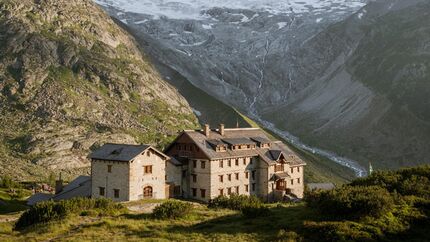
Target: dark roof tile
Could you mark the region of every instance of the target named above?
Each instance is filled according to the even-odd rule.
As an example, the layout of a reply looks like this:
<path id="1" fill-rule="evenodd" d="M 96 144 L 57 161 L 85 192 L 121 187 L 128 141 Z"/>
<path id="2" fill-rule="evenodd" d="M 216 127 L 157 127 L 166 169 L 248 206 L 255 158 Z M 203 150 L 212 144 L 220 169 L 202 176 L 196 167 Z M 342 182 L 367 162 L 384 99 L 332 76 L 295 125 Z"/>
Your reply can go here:
<path id="1" fill-rule="evenodd" d="M 150 147 L 149 145 L 140 145 L 118 144 L 113 144 L 109 143 L 104 145 L 92 153 L 88 156 L 92 159 L 102 160 L 117 161 L 130 161 Z"/>

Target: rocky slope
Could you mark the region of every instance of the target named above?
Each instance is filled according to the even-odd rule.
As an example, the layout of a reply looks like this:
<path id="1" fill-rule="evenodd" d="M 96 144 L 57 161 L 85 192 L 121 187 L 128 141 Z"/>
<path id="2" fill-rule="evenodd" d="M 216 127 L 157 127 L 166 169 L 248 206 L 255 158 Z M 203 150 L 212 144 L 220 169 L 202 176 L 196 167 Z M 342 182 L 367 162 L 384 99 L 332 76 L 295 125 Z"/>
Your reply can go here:
<path id="1" fill-rule="evenodd" d="M 279 1 L 193 1 L 183 0 L 171 1 L 97 0 L 112 16 L 122 21 L 142 40 L 151 56 L 180 73 L 196 86 L 225 102 L 258 119 L 279 134 L 290 133 L 301 138 L 308 145 L 300 144 L 304 148 L 324 155 L 337 162 L 352 166 L 361 174 L 371 160 L 377 168 L 390 168 L 429 162 L 430 153 L 426 145 L 430 139 L 428 116 L 428 65 L 429 61 L 428 52 L 428 8 L 425 0 L 327 1 Z M 316 146 L 356 160 L 361 166 L 348 159 L 343 160 L 332 153 L 313 148 Z"/>
<path id="2" fill-rule="evenodd" d="M 373 2 L 349 18 L 330 27 L 313 38 L 295 51 L 295 56 L 303 56 L 297 61 L 297 65 L 303 66 L 303 72 L 316 73 L 309 77 L 310 83 L 298 91 L 294 98 L 280 108 L 267 109 L 264 117 L 268 118 L 283 112 L 289 116 L 274 118 L 278 126 L 291 131 L 305 139 L 309 143 L 333 150 L 343 155 L 354 158 L 364 164 L 372 160 L 377 168 L 395 168 L 401 166 L 417 165 L 430 162 L 430 151 L 427 146 L 430 141 L 430 86 L 429 82 L 430 72 L 430 14 L 430 5 L 429 1 L 412 0 L 410 1 L 381 1 Z M 305 65 L 309 63 L 320 63 L 311 67 Z"/>
<path id="3" fill-rule="evenodd" d="M 0 0 L 0 157 L 0 172 L 28 178 L 34 175 L 46 175 L 49 169 L 74 171 L 88 167 L 87 155 L 89 150 L 104 142 L 149 143 L 160 146 L 165 145 L 176 133 L 179 129 L 196 127 L 197 120 L 185 99 L 171 86 L 165 82 L 138 49 L 133 38 L 115 24 L 98 6 L 87 0 L 66 1 L 52 0 L 37 1 L 29 0 Z"/>

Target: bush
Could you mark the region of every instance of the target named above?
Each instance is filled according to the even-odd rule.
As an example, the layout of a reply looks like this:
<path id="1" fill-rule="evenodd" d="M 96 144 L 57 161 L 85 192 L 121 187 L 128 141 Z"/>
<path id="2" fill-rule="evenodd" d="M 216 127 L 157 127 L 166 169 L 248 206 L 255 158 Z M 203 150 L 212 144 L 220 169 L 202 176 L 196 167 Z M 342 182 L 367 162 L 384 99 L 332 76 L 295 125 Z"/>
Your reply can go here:
<path id="1" fill-rule="evenodd" d="M 390 192 L 396 192 L 403 196 L 412 195 L 428 199 L 430 199 L 430 189 L 428 189 L 430 186 L 430 166 L 420 166 L 422 167 L 409 168 L 401 169 L 397 171 L 379 171 L 374 173 L 368 177 L 354 180 L 351 184 L 351 186 L 379 186 L 385 188 Z"/>
<path id="2" fill-rule="evenodd" d="M 254 207 L 257 206 L 261 205 L 262 203 L 257 197 L 253 196 L 239 195 L 233 194 L 229 197 L 223 196 L 219 196 L 209 201 L 208 208 L 225 208 L 233 210 L 242 210 L 243 207 L 248 206 Z"/>
<path id="3" fill-rule="evenodd" d="M 153 214 L 152 214 L 154 218 L 159 219 L 175 219 L 182 218 L 188 215 L 191 211 L 193 206 L 189 203 L 172 200 L 163 203 L 154 208 Z"/>
<path id="4" fill-rule="evenodd" d="M 5 176 L 0 178 L 0 187 L 3 188 L 9 189 L 12 188 L 19 188 L 21 187 L 20 184 L 14 181 L 9 176 Z"/>
<path id="5" fill-rule="evenodd" d="M 315 208 L 328 217 L 338 219 L 359 219 L 365 216 L 369 216 L 377 218 L 392 210 L 394 206 L 394 200 L 386 189 L 376 186 L 363 187 L 361 186 L 343 186 L 343 187 L 328 191 L 317 191 L 307 192 L 304 199 L 309 207 Z"/>
<path id="6" fill-rule="evenodd" d="M 249 218 L 253 218 L 263 216 L 267 216 L 270 212 L 268 208 L 264 206 L 264 205 L 257 197 L 253 196 L 239 195 L 233 194 L 229 197 L 221 196 L 211 200 L 208 205 L 208 208 L 224 208 L 241 211 L 244 216 Z"/>
<path id="7" fill-rule="evenodd" d="M 259 205 L 246 205 L 242 207 L 240 211 L 241 211 L 244 216 L 248 218 L 254 218 L 259 217 L 268 216 L 270 212 L 269 208 L 261 204 Z"/>
<path id="8" fill-rule="evenodd" d="M 276 241 L 281 242 L 294 242 L 303 241 L 303 238 L 296 233 L 297 232 L 291 231 L 287 231 L 283 229 L 282 229 L 280 230 L 279 230 L 276 237 Z"/>
<path id="9" fill-rule="evenodd" d="M 75 198 L 70 200 L 63 200 L 56 202 L 52 201 L 48 201 L 39 203 L 32 207 L 28 210 L 23 213 L 18 220 L 15 225 L 15 230 L 19 230 L 35 224 L 44 223 L 63 219 L 70 215 L 79 213 L 83 210 L 87 210 L 96 209 L 100 211 L 100 214 L 114 214 L 125 210 L 124 206 L 113 202 L 113 201 L 106 199 L 97 199 L 79 198 Z"/>
<path id="10" fill-rule="evenodd" d="M 308 239 L 317 241 L 375 241 L 381 239 L 383 236 L 382 232 L 377 228 L 369 225 L 364 225 L 359 223 L 347 221 L 348 222 L 305 222 L 304 225 L 306 231 L 309 235 Z"/>

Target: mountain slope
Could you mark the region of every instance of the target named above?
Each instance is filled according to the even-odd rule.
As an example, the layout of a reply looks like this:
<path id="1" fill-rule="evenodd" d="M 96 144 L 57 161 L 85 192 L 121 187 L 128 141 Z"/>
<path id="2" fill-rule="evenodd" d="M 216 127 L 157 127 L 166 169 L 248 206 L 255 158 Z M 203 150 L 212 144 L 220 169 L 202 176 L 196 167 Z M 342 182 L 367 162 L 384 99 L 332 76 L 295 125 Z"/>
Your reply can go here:
<path id="1" fill-rule="evenodd" d="M 197 121 L 185 99 L 172 87 L 163 80 L 157 72 L 140 53 L 133 39 L 115 24 L 100 8 L 88 0 L 68 1 L 49 0 L 45 1 L 16 0 L 0 0 L 0 146 L 1 164 L 0 173 L 12 174 L 17 177 L 28 177 L 46 174 L 46 169 L 76 170 L 88 167 L 86 156 L 89 150 L 104 142 L 143 142 L 161 146 L 165 145 L 179 129 L 196 127 Z"/>
<path id="2" fill-rule="evenodd" d="M 427 146 L 430 141 L 430 81 L 430 23 L 430 4 L 426 1 L 412 0 L 414 1 L 378 1 L 370 4 L 346 20 L 332 26 L 309 41 L 296 51 L 296 55 L 300 55 L 308 62 L 319 62 L 321 67 L 310 79 L 310 84 L 298 92 L 295 98 L 281 108 L 275 108 L 266 112 L 264 117 L 271 118 L 276 113 L 285 113 L 289 116 L 275 118 L 278 126 L 291 131 L 308 142 L 355 159 L 365 165 L 370 160 L 379 168 L 390 168 L 429 163 L 430 151 Z M 304 66 L 304 71 L 311 69 Z"/>

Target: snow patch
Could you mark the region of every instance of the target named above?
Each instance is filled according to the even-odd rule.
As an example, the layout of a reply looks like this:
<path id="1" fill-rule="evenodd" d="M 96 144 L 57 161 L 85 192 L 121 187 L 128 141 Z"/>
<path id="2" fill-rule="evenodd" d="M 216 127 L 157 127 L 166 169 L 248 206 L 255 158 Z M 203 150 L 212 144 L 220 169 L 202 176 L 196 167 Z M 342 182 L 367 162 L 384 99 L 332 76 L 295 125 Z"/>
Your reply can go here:
<path id="1" fill-rule="evenodd" d="M 278 24 L 277 22 L 278 28 L 279 29 L 281 29 L 287 26 L 287 22 L 279 22 Z"/>
<path id="2" fill-rule="evenodd" d="M 147 22 L 150 21 L 146 19 L 144 20 L 134 22 L 134 24 L 142 24 Z"/>
<path id="3" fill-rule="evenodd" d="M 317 18 L 315 22 L 318 23 L 319 23 L 324 19 L 322 18 Z"/>
<path id="4" fill-rule="evenodd" d="M 202 28 L 208 30 L 212 29 L 212 24 L 202 24 Z"/>
<path id="5" fill-rule="evenodd" d="M 196 109 L 192 108 L 192 110 L 197 116 L 201 116 L 203 114 L 201 112 Z"/>
<path id="6" fill-rule="evenodd" d="M 298 0 L 296 1 L 288 0 L 204 0 L 93 0 L 98 4 L 104 6 L 111 6 L 123 12 L 130 12 L 150 15 L 158 18 L 162 16 L 173 19 L 207 19 L 209 16 L 202 15 L 202 11 L 214 8 L 219 8 L 240 9 L 258 11 L 268 12 L 273 15 L 292 13 L 296 14 L 307 13 L 312 13 L 318 10 L 331 11 L 335 9 L 346 9 L 363 7 L 365 4 L 363 0 Z M 248 21 L 253 20 L 248 18 L 243 18 L 242 21 Z"/>

